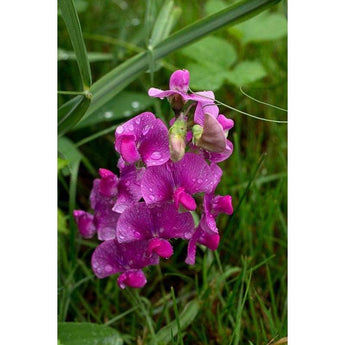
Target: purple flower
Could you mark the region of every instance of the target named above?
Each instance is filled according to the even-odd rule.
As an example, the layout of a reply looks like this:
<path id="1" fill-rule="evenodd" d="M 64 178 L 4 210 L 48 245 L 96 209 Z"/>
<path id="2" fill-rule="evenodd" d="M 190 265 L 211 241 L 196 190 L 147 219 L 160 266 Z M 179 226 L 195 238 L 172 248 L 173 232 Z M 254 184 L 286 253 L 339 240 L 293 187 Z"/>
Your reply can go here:
<path id="1" fill-rule="evenodd" d="M 173 204 L 169 203 L 158 204 L 149 207 L 144 203 L 139 203 L 133 207 L 128 208 L 121 214 L 117 226 L 117 238 L 120 244 L 135 241 L 149 240 L 149 247 L 148 254 L 155 253 L 164 258 L 168 258 L 174 253 L 168 239 L 175 238 L 190 239 L 194 231 L 194 222 L 191 213 L 178 213 Z"/>
<path id="2" fill-rule="evenodd" d="M 213 189 L 217 181 L 213 175 L 211 169 L 202 157 L 191 153 L 186 153 L 180 161 L 174 163 L 169 161 L 163 165 L 150 167 L 145 171 L 141 184 L 143 198 L 148 205 L 166 201 L 174 201 L 177 209 L 180 204 L 188 210 L 193 210 L 197 207 L 192 195 L 203 192 L 210 193 Z"/>
<path id="3" fill-rule="evenodd" d="M 94 217 L 93 215 L 82 210 L 74 210 L 73 213 L 77 226 L 82 237 L 87 238 L 91 238 L 95 235 L 96 231 L 96 228 L 94 222 Z"/>
<path id="4" fill-rule="evenodd" d="M 141 160 L 148 166 L 152 166 L 164 164 L 170 157 L 168 138 L 168 130 L 162 121 L 149 112 L 145 112 L 117 127 L 115 134 L 115 150 L 119 152 L 126 163 L 134 163 Z"/>
<path id="5" fill-rule="evenodd" d="M 121 213 L 128 207 L 135 205 L 142 197 L 141 188 L 141 182 L 142 178 L 145 168 L 136 168 L 135 165 L 126 165 L 122 158 L 120 158 L 118 163 L 118 167 L 120 171 L 120 178 L 117 186 L 118 190 L 117 198 L 114 206 L 113 211 Z"/>
<path id="6" fill-rule="evenodd" d="M 98 238 L 100 240 L 108 240 L 116 238 L 116 227 L 118 219 L 120 215 L 112 210 L 114 206 L 115 202 L 114 197 L 105 195 L 101 192 L 102 188 L 102 179 L 95 179 L 93 183 L 93 187 L 91 192 L 90 197 L 91 206 L 94 211 L 94 223 L 97 230 Z"/>
<path id="7" fill-rule="evenodd" d="M 111 240 L 105 241 L 98 246 L 93 253 L 91 261 L 92 267 L 95 274 L 98 278 L 103 278 L 118 273 L 123 272 L 118 278 L 118 284 L 122 289 L 126 286 L 140 288 L 146 284 L 146 279 L 144 274 L 141 269 L 149 265 L 157 265 L 159 262 L 159 257 L 155 254 L 148 256 L 147 253 L 149 243 L 146 241 L 139 241 L 127 243 L 119 243 L 115 240 Z"/>
<path id="8" fill-rule="evenodd" d="M 208 248 L 212 250 L 216 250 L 218 248 L 220 237 L 218 234 L 210 234 L 205 231 L 199 226 L 196 230 L 191 239 L 189 240 L 187 252 L 187 257 L 185 260 L 186 263 L 190 265 L 194 265 L 195 263 L 196 250 L 196 246 L 198 243 L 204 245 Z"/>
<path id="9" fill-rule="evenodd" d="M 169 85 L 169 90 L 163 90 L 155 88 L 150 88 L 148 92 L 149 96 L 154 97 L 162 98 L 175 96 L 179 95 L 182 99 L 185 102 L 191 99 L 189 93 L 188 95 L 189 83 L 190 76 L 188 70 L 178 70 L 173 72 L 170 78 Z"/>

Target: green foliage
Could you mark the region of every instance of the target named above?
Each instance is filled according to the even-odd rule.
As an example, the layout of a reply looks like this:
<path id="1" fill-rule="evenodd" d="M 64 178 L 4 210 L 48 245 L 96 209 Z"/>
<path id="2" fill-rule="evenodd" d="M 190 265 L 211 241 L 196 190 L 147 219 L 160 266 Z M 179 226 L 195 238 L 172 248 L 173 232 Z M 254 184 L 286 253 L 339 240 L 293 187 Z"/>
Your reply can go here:
<path id="1" fill-rule="evenodd" d="M 229 32 L 239 36 L 244 45 L 250 42 L 259 42 L 263 41 L 276 40 L 285 37 L 287 34 L 287 22 L 286 18 L 283 14 L 275 13 L 271 13 L 267 11 L 245 22 L 239 24 L 229 29 Z"/>
<path id="2" fill-rule="evenodd" d="M 286 262 L 287 212 L 287 127 L 283 125 L 254 120 L 220 106 L 221 113 L 235 120 L 235 127 L 230 131 L 229 138 L 234 144 L 234 152 L 228 161 L 222 162 L 223 176 L 216 192 L 222 195 L 231 194 L 235 210 L 232 216 L 220 215 L 217 220 L 222 242 L 216 253 L 199 246 L 195 265 L 191 267 L 185 264 L 186 244 L 174 240 L 174 256 L 157 267 L 148 267 L 145 271 L 149 283 L 142 289 L 133 291 L 119 289 L 116 283 L 117 275 L 104 279 L 97 279 L 91 268 L 91 254 L 99 243 L 98 239 L 84 240 L 79 236 L 73 220 L 72 211 L 76 208 L 89 210 L 89 194 L 99 167 L 116 171 L 117 155 L 114 151 L 114 130 L 119 123 L 143 111 L 151 111 L 166 121 L 172 117 L 168 102 L 149 98 L 146 91 L 152 86 L 167 89 L 169 76 L 174 69 L 189 68 L 191 73 L 191 86 L 193 90 L 215 90 L 217 99 L 240 110 L 267 118 L 286 119 L 286 114 L 240 94 L 239 86 L 245 86 L 245 92 L 257 99 L 283 108 L 287 106 L 286 57 L 286 22 L 282 5 L 273 6 L 271 10 L 247 20 L 249 15 L 253 15 L 277 2 L 260 0 L 248 1 L 212 0 L 201 3 L 182 1 L 133 1 L 88 0 L 86 11 L 75 2 L 87 50 L 86 57 L 92 64 L 91 102 L 85 113 L 80 116 L 79 102 L 86 99 L 84 93 L 74 97 L 59 93 L 59 117 L 60 126 L 66 121 L 74 120 L 60 134 L 58 142 L 59 157 L 58 162 L 59 191 L 58 216 L 58 292 L 59 344 L 68 345 L 68 337 L 75 344 L 102 344 L 105 340 L 127 344 L 269 344 L 287 335 L 287 266 Z M 70 35 L 61 17 L 59 21 L 59 39 L 60 59 L 66 53 L 69 60 L 59 60 L 59 90 L 81 91 L 77 54 L 70 46 Z M 93 52 L 101 54 L 93 58 L 105 58 L 97 62 L 92 59 Z M 148 51 L 149 40 L 154 37 L 152 50 Z"/>
<path id="3" fill-rule="evenodd" d="M 239 87 L 243 86 L 261 79 L 266 76 L 266 72 L 262 64 L 258 61 L 243 61 L 238 64 L 235 67 L 230 73 L 227 73 L 227 80 L 231 83 Z"/>
<path id="4" fill-rule="evenodd" d="M 92 323 L 83 323 L 63 322 L 58 324 L 58 337 L 61 344 L 66 345 L 81 345 L 79 344 L 88 345 L 122 345 L 123 341 L 118 332 L 111 328 L 107 327 L 103 325 L 99 325 Z"/>

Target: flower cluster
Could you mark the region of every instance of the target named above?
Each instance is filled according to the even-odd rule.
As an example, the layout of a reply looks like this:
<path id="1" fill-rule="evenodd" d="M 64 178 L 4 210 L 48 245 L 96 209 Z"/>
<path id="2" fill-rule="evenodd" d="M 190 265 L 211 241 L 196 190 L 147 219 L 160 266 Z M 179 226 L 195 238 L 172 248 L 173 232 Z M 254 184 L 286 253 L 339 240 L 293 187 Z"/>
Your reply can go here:
<path id="1" fill-rule="evenodd" d="M 189 93 L 189 72 L 185 70 L 177 70 L 170 76 L 169 90 L 164 91 L 152 87 L 148 92 L 151 97 L 168 98 L 175 115 L 171 121 L 169 130 L 163 122 L 150 112 L 145 112 L 117 127 L 115 134 L 115 150 L 121 155 L 118 164 L 119 176 L 106 169 L 99 169 L 100 178 L 94 180 L 90 198 L 90 202 L 93 213 L 78 210 L 74 210 L 74 217 L 81 235 L 85 238 L 90 238 L 96 235 L 102 242 L 95 250 L 92 256 L 92 268 L 98 279 L 119 273 L 118 284 L 122 289 L 127 286 L 138 288 L 146 285 L 146 278 L 142 270 L 146 266 L 159 264 L 160 258 L 169 259 L 173 254 L 172 239 L 182 239 L 188 241 L 186 263 L 191 265 L 195 263 L 196 247 L 199 243 L 213 250 L 217 249 L 220 237 L 216 222 L 219 212 L 231 215 L 233 211 L 231 196 L 216 195 L 215 191 L 222 175 L 222 169 L 216 164 L 230 157 L 233 150 L 232 144 L 227 138 L 228 131 L 234 126 L 233 121 L 220 114 L 212 91 Z M 194 218 L 200 218 L 196 225 Z M 192 213 L 199 216 L 193 218 Z"/>

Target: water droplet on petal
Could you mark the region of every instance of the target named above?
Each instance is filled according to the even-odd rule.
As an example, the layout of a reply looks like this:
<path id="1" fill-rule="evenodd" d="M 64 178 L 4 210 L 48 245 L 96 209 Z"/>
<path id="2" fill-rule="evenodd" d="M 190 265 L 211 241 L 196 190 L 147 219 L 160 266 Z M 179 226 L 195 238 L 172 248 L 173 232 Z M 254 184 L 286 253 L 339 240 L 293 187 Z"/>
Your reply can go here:
<path id="1" fill-rule="evenodd" d="M 155 200 L 155 196 L 154 195 L 150 195 L 149 198 L 152 202 L 153 201 Z"/>
<path id="2" fill-rule="evenodd" d="M 192 182 L 195 182 L 197 180 L 194 178 L 193 177 Z"/>
<path id="3" fill-rule="evenodd" d="M 128 127 L 129 130 L 132 131 L 134 130 L 134 128 L 132 124 L 131 123 Z"/>
<path id="4" fill-rule="evenodd" d="M 150 129 L 150 125 L 146 125 L 143 130 L 143 135 L 146 135 Z"/>
<path id="5" fill-rule="evenodd" d="M 157 160 L 161 158 L 161 153 L 157 151 L 155 153 L 154 151 L 151 155 L 151 158 Z"/>
<path id="6" fill-rule="evenodd" d="M 188 232 L 188 231 L 184 233 L 184 238 L 186 239 L 190 239 L 192 234 L 190 233 L 192 232 Z"/>
<path id="7" fill-rule="evenodd" d="M 112 269 L 111 265 L 106 265 L 104 269 L 106 273 L 107 271 L 108 273 L 112 271 Z"/>
<path id="8" fill-rule="evenodd" d="M 198 179 L 197 181 L 200 185 L 202 183 L 202 179 Z"/>
<path id="9" fill-rule="evenodd" d="M 121 134 L 124 130 L 122 126 L 118 126 L 120 127 L 117 127 L 116 132 L 119 134 Z"/>
<path id="10" fill-rule="evenodd" d="M 152 192 L 154 190 L 151 188 L 148 189 Z"/>
<path id="11" fill-rule="evenodd" d="M 138 124 L 139 125 L 141 121 L 141 120 L 138 116 L 135 120 L 136 124 Z"/>

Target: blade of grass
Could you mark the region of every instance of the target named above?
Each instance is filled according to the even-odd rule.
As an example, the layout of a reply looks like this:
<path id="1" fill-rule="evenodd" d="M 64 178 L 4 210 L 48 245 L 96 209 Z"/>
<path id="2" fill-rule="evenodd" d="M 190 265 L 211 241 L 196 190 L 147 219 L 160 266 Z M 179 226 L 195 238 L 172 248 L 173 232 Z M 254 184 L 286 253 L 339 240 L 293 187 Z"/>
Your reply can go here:
<path id="1" fill-rule="evenodd" d="M 180 340 L 181 345 L 184 345 L 183 341 L 183 337 L 182 335 L 180 322 L 179 318 L 179 314 L 178 310 L 175 296 L 174 289 L 175 288 L 171 287 L 171 291 L 173 303 L 173 307 L 175 315 L 175 318 L 177 326 L 177 330 L 178 340 Z M 173 333 L 172 330 L 171 329 L 171 334 L 172 332 Z M 172 335 L 173 338 L 173 334 Z"/>
<path id="2" fill-rule="evenodd" d="M 81 26 L 79 20 L 74 4 L 73 0 L 59 0 L 59 6 L 61 10 L 63 20 L 64 20 L 76 57 L 84 90 L 89 89 L 92 83 L 90 64 L 89 63 L 86 49 L 82 34 Z"/>
<path id="3" fill-rule="evenodd" d="M 256 0 L 252 1 L 243 1 L 229 7 L 215 14 L 200 20 L 180 30 L 158 44 L 151 50 L 154 60 L 160 59 L 175 51 L 216 30 L 226 25 L 238 23 L 279 2 L 281 0 Z M 95 111 L 138 77 L 142 73 L 147 69 L 149 61 L 148 52 L 142 52 L 129 59 L 109 72 L 93 84 L 90 89 L 93 96 L 91 104 L 88 110 L 83 117 L 88 117 Z"/>

